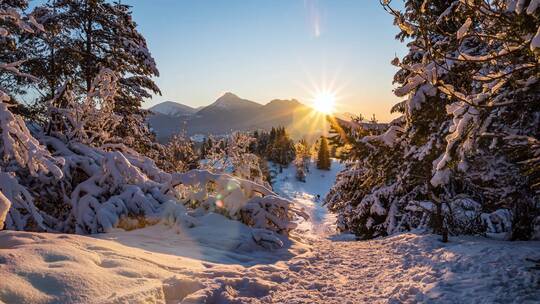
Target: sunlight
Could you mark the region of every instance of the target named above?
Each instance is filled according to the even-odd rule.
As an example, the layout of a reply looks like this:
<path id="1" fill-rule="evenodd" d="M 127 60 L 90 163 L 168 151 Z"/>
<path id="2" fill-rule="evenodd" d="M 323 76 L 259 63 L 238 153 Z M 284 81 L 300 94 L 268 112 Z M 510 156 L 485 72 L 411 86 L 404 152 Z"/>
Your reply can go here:
<path id="1" fill-rule="evenodd" d="M 313 106 L 316 110 L 325 114 L 331 114 L 335 111 L 336 99 L 335 94 L 330 92 L 319 92 L 315 97 L 313 100 Z"/>

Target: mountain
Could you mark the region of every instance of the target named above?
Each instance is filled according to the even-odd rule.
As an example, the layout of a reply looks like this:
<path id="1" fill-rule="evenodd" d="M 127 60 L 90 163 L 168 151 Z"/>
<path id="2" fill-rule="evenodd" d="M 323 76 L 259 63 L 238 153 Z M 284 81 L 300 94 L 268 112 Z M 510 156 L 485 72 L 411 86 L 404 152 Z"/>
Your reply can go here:
<path id="1" fill-rule="evenodd" d="M 218 98 L 215 102 L 208 106 L 203 108 L 196 113 L 199 115 L 205 115 L 209 113 L 227 111 L 245 110 L 252 109 L 256 109 L 262 107 L 262 105 L 258 103 L 245 99 L 243 99 L 232 93 L 228 92 L 222 96 Z"/>
<path id="2" fill-rule="evenodd" d="M 267 130 L 277 126 L 285 126 L 294 139 L 304 137 L 309 139 L 319 136 L 328 131 L 328 124 L 324 115 L 317 114 L 312 108 L 305 105 L 294 99 L 289 100 L 275 99 L 264 105 L 256 102 L 241 98 L 232 93 L 228 92 L 209 105 L 190 115 L 175 115 L 173 110 L 169 114 L 156 111 L 149 118 L 149 124 L 157 134 L 159 140 L 163 142 L 176 133 L 185 130 L 188 135 L 201 134 L 211 134 L 218 135 L 227 134 L 233 131 L 249 131 L 261 129 Z"/>
<path id="3" fill-rule="evenodd" d="M 263 105 L 249 100 L 243 99 L 232 93 L 226 93 L 213 103 L 201 109 L 191 118 L 187 124 L 187 129 L 188 134 L 225 134 L 237 130 L 245 130 L 245 124 L 247 120 L 259 114 Z"/>
<path id="4" fill-rule="evenodd" d="M 165 101 L 154 106 L 148 109 L 152 112 L 172 116 L 183 116 L 192 115 L 196 113 L 197 109 L 183 104 L 171 101 Z"/>
<path id="5" fill-rule="evenodd" d="M 296 138 L 307 136 L 314 131 L 317 133 L 320 131 L 318 126 L 313 127 L 312 122 L 317 122 L 317 118 L 323 118 L 319 114 L 318 117 L 308 117 L 314 113 L 312 108 L 305 105 L 294 99 L 286 100 L 274 99 L 260 109 L 260 111 L 245 121 L 244 129 L 248 130 L 261 129 L 267 130 L 277 126 L 285 126 L 290 134 Z M 320 120 L 315 125 L 319 125 L 321 121 Z"/>

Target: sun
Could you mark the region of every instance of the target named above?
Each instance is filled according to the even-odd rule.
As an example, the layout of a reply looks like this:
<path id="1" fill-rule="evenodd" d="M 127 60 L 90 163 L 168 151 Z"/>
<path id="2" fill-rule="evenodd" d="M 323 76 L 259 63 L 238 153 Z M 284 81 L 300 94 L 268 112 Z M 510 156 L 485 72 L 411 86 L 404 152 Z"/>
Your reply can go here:
<path id="1" fill-rule="evenodd" d="M 334 94 L 330 92 L 319 92 L 315 97 L 313 100 L 313 107 L 318 111 L 325 114 L 331 114 L 333 113 L 335 109 L 336 99 L 335 94 Z"/>

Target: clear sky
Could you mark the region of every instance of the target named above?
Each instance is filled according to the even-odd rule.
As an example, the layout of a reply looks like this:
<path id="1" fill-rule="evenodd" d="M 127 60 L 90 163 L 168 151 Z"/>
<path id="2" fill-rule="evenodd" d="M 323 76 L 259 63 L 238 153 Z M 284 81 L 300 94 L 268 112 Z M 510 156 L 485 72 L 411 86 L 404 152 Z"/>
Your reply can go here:
<path id="1" fill-rule="evenodd" d="M 404 55 L 405 46 L 394 39 L 397 30 L 392 24 L 392 19 L 381 7 L 378 0 L 154 0 L 123 0 L 122 3 L 133 5 L 134 17 L 147 40 L 151 51 L 157 62 L 161 75 L 156 81 L 164 94 L 145 102 L 145 108 L 166 100 L 176 101 L 195 107 L 209 104 L 225 92 L 230 91 L 240 96 L 263 104 L 273 99 L 286 99 L 295 98 L 307 104 L 312 100 L 314 91 L 324 89 L 335 91 L 339 102 L 339 111 L 363 114 L 369 116 L 374 113 L 382 122 L 392 119 L 388 109 L 398 100 L 392 93 L 392 78 L 396 68 L 389 64 L 395 55 Z"/>

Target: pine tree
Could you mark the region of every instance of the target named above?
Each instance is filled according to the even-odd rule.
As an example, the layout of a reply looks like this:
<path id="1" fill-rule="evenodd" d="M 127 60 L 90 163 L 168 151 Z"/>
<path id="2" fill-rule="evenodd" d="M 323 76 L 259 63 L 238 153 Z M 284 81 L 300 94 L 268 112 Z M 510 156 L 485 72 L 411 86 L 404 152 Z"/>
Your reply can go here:
<path id="1" fill-rule="evenodd" d="M 75 98 L 83 98 L 89 92 L 92 82 L 102 69 L 108 69 L 114 72 L 118 78 L 113 110 L 120 120 L 114 134 L 127 145 L 144 154 L 151 153 L 155 142 L 149 139 L 156 137 L 150 132 L 144 118 L 147 112 L 140 108 L 144 98 L 148 98 L 161 92 L 151 77 L 159 75 L 155 62 L 147 47 L 145 38 L 138 32 L 129 5 L 103 0 L 51 0 L 36 9 L 36 18 L 43 22 L 47 31 L 35 38 L 26 40 L 27 49 L 35 50 L 33 58 L 28 64 L 30 72 L 45 80 L 38 84 L 45 92 L 38 106 L 53 99 L 57 101 L 56 107 L 63 107 L 61 99 L 52 97 L 62 94 L 66 84 Z"/>
<path id="2" fill-rule="evenodd" d="M 377 118 L 376 118 L 375 114 L 373 114 L 370 120 L 370 123 L 373 124 L 377 124 L 378 122 Z"/>
<path id="3" fill-rule="evenodd" d="M 297 143 L 295 144 L 295 148 L 296 156 L 294 162 L 296 169 L 296 178 L 300 181 L 305 182 L 306 177 L 306 173 L 309 172 L 309 169 L 311 158 L 309 147 L 306 140 L 302 139 Z"/>
<path id="4" fill-rule="evenodd" d="M 393 14 L 400 29 L 397 39 L 408 41 L 409 53 L 401 59 L 394 59 L 392 63 L 400 68 L 393 80 L 399 85 L 394 94 L 407 99 L 393 106 L 392 111 L 402 113 L 383 134 L 366 134 L 361 130 L 339 126 L 338 134 L 347 134 L 341 141 L 351 146 L 347 155 L 353 160 L 339 176 L 335 186 L 326 199 L 330 209 L 339 213 L 338 217 L 340 229 L 352 231 L 365 238 L 389 234 L 413 228 L 427 228 L 441 234 L 480 233 L 484 231 L 505 232 L 512 226 L 512 238 L 530 238 L 538 228 L 539 212 L 534 186 L 538 166 L 534 167 L 540 126 L 535 118 L 539 112 L 539 87 L 537 83 L 538 68 L 537 63 L 540 44 L 538 9 L 535 2 L 517 1 L 436 1 L 408 0 L 402 13 L 390 7 L 390 1 L 381 1 L 386 10 Z"/>
<path id="5" fill-rule="evenodd" d="M 323 170 L 330 170 L 331 165 L 329 148 L 328 147 L 328 143 L 327 138 L 323 136 L 320 140 L 320 143 L 318 151 L 317 160 L 317 168 Z"/>
<path id="6" fill-rule="evenodd" d="M 155 62 L 147 47 L 145 38 L 137 31 L 136 24 L 132 19 L 132 13 L 129 6 L 117 2 L 111 3 L 105 0 L 51 0 L 36 10 L 38 20 L 45 20 L 44 26 L 49 31 L 33 43 L 41 49 L 40 57 L 33 60 L 37 68 L 47 67 L 47 70 L 37 70 L 51 79 L 42 86 L 48 86 L 49 95 L 54 94 L 65 80 L 71 82 L 76 92 L 87 92 L 93 80 L 102 68 L 108 68 L 115 72 L 119 75 L 119 90 L 115 100 L 116 107 L 115 112 L 137 112 L 143 98 L 151 97 L 151 93 L 161 93 L 151 78 L 159 75 Z"/>

